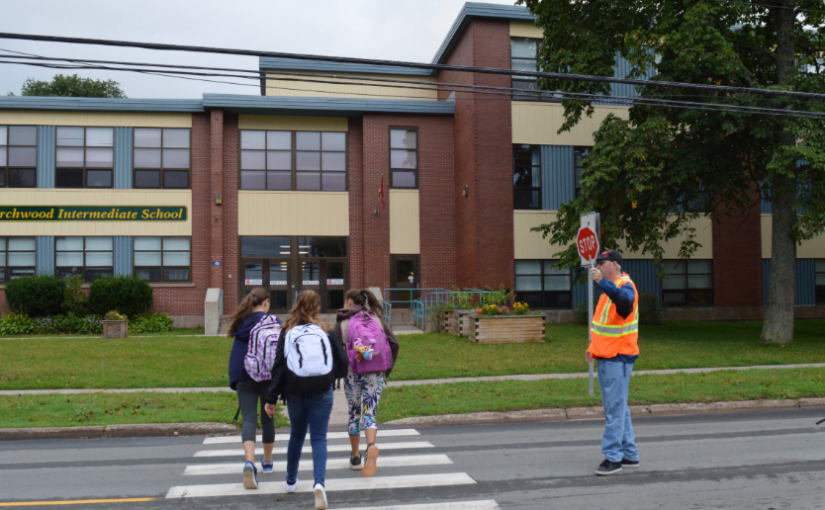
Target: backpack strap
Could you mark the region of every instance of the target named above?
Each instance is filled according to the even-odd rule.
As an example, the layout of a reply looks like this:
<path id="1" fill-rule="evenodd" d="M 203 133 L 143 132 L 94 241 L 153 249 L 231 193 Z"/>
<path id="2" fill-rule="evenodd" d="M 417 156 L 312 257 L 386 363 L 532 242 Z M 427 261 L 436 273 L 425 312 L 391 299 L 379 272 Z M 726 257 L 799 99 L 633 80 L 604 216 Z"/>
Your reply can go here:
<path id="1" fill-rule="evenodd" d="M 348 345 L 348 330 L 350 319 L 344 319 L 346 320 L 342 321 L 341 326 L 342 337 L 341 339 L 344 346 Z"/>

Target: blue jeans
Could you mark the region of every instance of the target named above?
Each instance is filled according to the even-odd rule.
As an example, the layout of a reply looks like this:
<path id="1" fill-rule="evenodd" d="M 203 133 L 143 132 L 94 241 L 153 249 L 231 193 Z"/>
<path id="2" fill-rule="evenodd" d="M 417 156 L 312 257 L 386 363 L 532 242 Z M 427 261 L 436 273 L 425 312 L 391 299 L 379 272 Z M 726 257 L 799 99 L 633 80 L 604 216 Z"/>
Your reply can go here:
<path id="1" fill-rule="evenodd" d="M 308 426 L 310 433 L 315 483 L 324 485 L 325 479 L 327 456 L 327 431 L 333 403 L 333 390 L 331 385 L 329 390 L 323 393 L 300 395 L 293 395 L 288 398 L 287 407 L 291 428 L 287 454 L 287 483 L 292 484 L 296 482 L 301 455 Z"/>
<path id="2" fill-rule="evenodd" d="M 629 382 L 634 363 L 628 363 L 599 359 L 597 365 L 598 381 L 602 398 L 606 422 L 601 447 L 606 459 L 612 462 L 619 462 L 623 459 L 634 461 L 639 461 L 639 454 L 635 442 L 628 402 Z"/>

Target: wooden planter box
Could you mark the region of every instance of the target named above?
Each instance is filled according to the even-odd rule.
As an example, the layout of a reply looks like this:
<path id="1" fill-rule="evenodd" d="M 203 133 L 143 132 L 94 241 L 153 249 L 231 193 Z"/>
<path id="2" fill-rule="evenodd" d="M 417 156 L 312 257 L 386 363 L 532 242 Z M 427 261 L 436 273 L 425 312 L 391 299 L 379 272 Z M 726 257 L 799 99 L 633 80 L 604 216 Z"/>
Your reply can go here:
<path id="1" fill-rule="evenodd" d="M 454 325 L 455 321 L 455 310 L 442 310 L 439 325 L 439 332 L 443 333 L 456 334 Z"/>
<path id="2" fill-rule="evenodd" d="M 128 330 L 128 321 L 124 320 L 102 320 L 103 330 L 103 339 L 116 338 L 126 338 Z"/>
<path id="3" fill-rule="evenodd" d="M 470 326 L 469 336 L 470 340 L 480 343 L 514 343 L 545 342 L 546 321 L 544 314 L 536 315 L 516 315 L 484 316 L 476 314 L 469 316 Z"/>
<path id="4" fill-rule="evenodd" d="M 475 315 L 475 310 L 459 310 L 455 312 L 455 326 L 459 335 L 465 337 L 469 337 L 471 329 L 471 317 Z"/>

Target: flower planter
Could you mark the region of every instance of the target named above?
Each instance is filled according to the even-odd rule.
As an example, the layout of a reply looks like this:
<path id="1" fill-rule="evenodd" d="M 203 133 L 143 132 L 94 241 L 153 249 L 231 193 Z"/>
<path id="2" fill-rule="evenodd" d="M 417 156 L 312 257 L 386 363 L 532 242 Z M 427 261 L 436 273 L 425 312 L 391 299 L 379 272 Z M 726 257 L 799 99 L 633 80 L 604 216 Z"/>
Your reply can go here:
<path id="1" fill-rule="evenodd" d="M 495 316 L 473 315 L 469 316 L 470 325 L 469 332 L 470 340 L 480 343 L 514 343 L 545 342 L 546 320 L 544 314 L 534 315 L 499 315 Z"/>
<path id="2" fill-rule="evenodd" d="M 459 335 L 465 337 L 469 337 L 471 329 L 471 317 L 475 315 L 476 312 L 473 310 L 457 310 L 455 313 L 455 324 Z"/>
<path id="3" fill-rule="evenodd" d="M 103 339 L 116 338 L 123 338 L 127 337 L 128 327 L 128 321 L 124 320 L 102 320 L 103 330 Z"/>
<path id="4" fill-rule="evenodd" d="M 456 335 L 460 335 L 460 318 L 462 313 L 466 314 L 467 310 L 444 310 L 441 312 L 440 327 L 440 332 Z"/>

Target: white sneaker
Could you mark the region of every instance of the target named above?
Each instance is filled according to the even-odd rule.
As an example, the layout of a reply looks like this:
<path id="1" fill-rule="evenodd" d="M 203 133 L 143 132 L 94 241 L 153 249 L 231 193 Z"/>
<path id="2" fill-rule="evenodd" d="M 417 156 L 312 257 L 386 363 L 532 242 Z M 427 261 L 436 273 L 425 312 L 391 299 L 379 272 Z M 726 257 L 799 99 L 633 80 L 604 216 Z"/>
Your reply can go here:
<path id="1" fill-rule="evenodd" d="M 299 481 L 297 478 L 294 484 L 292 484 L 286 483 L 286 489 L 288 493 L 295 493 L 296 489 L 297 489 L 297 485 Z"/>
<path id="2" fill-rule="evenodd" d="M 315 502 L 315 510 L 325 510 L 328 508 L 328 504 L 324 486 L 320 484 L 315 484 L 314 488 Z"/>

